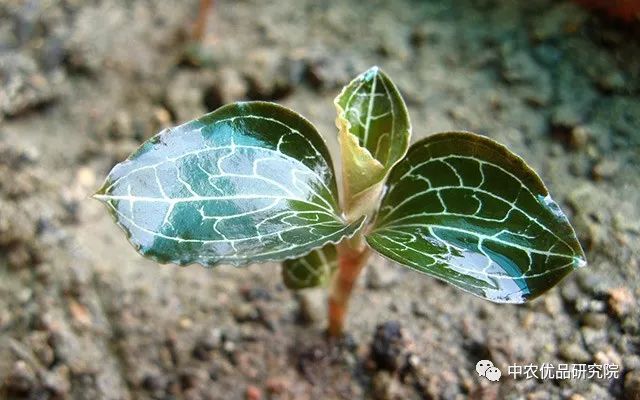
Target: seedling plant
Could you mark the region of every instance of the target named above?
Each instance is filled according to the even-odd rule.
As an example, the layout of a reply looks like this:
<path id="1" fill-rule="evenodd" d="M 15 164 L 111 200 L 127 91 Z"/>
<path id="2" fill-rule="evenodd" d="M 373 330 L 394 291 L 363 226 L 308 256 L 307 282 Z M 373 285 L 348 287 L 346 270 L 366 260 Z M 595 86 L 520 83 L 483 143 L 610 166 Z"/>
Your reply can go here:
<path id="1" fill-rule="evenodd" d="M 347 306 L 355 281 L 374 251 L 403 266 L 434 277 L 482 298 L 501 303 L 523 303 L 547 291 L 574 269 L 586 266 L 585 256 L 569 222 L 536 173 L 517 155 L 489 138 L 468 132 L 448 132 L 432 134 L 410 146 L 411 126 L 404 100 L 390 78 L 375 66 L 351 81 L 335 99 L 342 177 L 341 198 L 329 149 L 315 127 L 296 112 L 270 102 L 240 102 L 226 105 L 202 117 L 161 132 L 144 143 L 128 159 L 116 165 L 94 197 L 104 203 L 139 254 L 161 263 L 241 266 L 281 260 L 284 283 L 293 290 L 326 285 L 329 291 L 329 332 L 333 337 L 343 334 Z"/>

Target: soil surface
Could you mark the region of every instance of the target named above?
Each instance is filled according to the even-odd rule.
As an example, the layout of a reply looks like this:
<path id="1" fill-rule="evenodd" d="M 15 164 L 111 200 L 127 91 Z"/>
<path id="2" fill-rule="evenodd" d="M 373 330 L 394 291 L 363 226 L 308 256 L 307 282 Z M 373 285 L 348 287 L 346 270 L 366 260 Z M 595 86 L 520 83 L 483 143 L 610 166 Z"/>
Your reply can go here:
<path id="1" fill-rule="evenodd" d="M 15 399 L 467 399 L 585 399 L 640 398 L 640 206 L 640 28 L 591 13 L 563 0 L 506 1 L 494 0 L 301 1 L 219 0 L 209 14 L 206 34 L 200 47 L 188 43 L 198 1 L 100 0 L 2 0 L 0 12 L 0 398 Z M 574 273 L 543 297 L 523 306 L 493 304 L 381 259 L 373 259 L 354 295 L 346 339 L 328 342 L 324 335 L 324 292 L 291 293 L 282 286 L 279 265 L 255 265 L 243 269 L 159 266 L 138 256 L 99 203 L 88 198 L 111 168 L 155 132 L 239 99 L 275 100 L 298 111 L 315 123 L 336 151 L 333 98 L 352 77 L 377 63 L 393 78 L 405 96 L 411 114 L 415 140 L 433 132 L 458 129 L 477 131 L 506 144 L 536 168 L 574 225 L 587 254 L 589 267 Z M 505 372 L 510 364 L 613 363 L 620 365 L 619 378 L 606 380 L 512 379 Z M 475 366 L 480 359 L 490 359 L 504 374 L 498 384 L 477 376 Z"/>

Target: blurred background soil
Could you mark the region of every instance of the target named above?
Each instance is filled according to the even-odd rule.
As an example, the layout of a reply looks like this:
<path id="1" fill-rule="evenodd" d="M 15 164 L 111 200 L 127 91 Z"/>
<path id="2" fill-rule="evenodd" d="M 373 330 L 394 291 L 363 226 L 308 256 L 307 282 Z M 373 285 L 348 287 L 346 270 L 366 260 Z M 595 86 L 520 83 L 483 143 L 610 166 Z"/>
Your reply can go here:
<path id="1" fill-rule="evenodd" d="M 558 0 L 509 1 L 505 0 L 284 1 L 218 0 L 210 13 L 201 48 L 191 46 L 188 39 L 198 8 L 198 1 L 102 0 L 0 0 L 0 398 L 15 399 L 517 399 L 640 399 L 640 205 L 640 27 Z M 416 139 L 437 131 L 460 129 L 476 131 L 503 142 L 527 160 L 540 173 L 574 225 L 588 255 L 589 267 L 573 274 L 542 298 L 523 306 L 495 305 L 378 258 L 374 259 L 354 294 L 347 338 L 328 343 L 324 335 L 324 292 L 289 293 L 281 283 L 279 265 L 255 265 L 243 269 L 159 266 L 138 256 L 99 203 L 88 198 L 113 165 L 161 128 L 180 123 L 237 99 L 277 100 L 309 117 L 337 151 L 332 99 L 349 79 L 376 63 L 396 81 L 409 106 Z M 618 380 L 515 380 L 506 376 L 508 364 L 613 363 L 621 366 Z M 504 372 L 499 384 L 476 377 L 475 363 L 488 358 Z"/>

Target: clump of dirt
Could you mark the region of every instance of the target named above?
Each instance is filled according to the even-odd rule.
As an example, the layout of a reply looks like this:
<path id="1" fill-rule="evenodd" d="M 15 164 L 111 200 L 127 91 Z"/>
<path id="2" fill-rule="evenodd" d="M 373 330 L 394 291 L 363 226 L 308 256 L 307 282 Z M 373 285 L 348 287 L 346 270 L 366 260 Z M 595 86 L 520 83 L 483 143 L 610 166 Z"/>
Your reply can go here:
<path id="1" fill-rule="evenodd" d="M 405 334 L 402 332 L 400 324 L 396 321 L 390 321 L 377 326 L 371 347 L 371 359 L 375 364 L 377 368 L 393 372 L 398 370 L 404 363 L 406 357 L 405 353 L 406 341 Z"/>
<path id="2" fill-rule="evenodd" d="M 35 149 L 18 149 L 0 142 L 0 207 L 4 216 L 0 219 L 0 242 L 1 256 L 9 267 L 13 269 L 18 269 L 26 265 L 37 264 L 41 258 L 33 240 L 46 223 L 46 216 L 33 207 L 38 203 L 37 194 L 40 190 L 40 186 L 47 183 L 42 179 L 36 166 L 39 155 Z"/>

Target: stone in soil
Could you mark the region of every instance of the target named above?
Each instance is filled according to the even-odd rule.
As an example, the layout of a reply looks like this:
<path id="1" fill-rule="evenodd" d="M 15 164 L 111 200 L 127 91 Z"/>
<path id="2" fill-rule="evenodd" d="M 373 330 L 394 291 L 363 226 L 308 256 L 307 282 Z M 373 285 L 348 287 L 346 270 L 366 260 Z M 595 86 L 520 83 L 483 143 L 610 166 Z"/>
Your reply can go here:
<path id="1" fill-rule="evenodd" d="M 260 316 L 258 311 L 254 305 L 247 303 L 239 303 L 234 306 L 232 310 L 233 315 L 236 321 L 240 323 L 252 321 L 257 321 Z"/>
<path id="2" fill-rule="evenodd" d="M 591 357 L 590 353 L 585 350 L 582 346 L 576 343 L 566 343 L 560 347 L 560 356 L 564 359 L 568 361 L 572 361 L 578 363 L 586 363 L 590 361 Z"/>
<path id="3" fill-rule="evenodd" d="M 403 330 L 399 322 L 395 321 L 388 321 L 377 326 L 373 341 L 370 347 L 370 356 L 379 370 L 396 371 L 405 363 L 407 341 Z"/>
<path id="4" fill-rule="evenodd" d="M 324 291 L 323 289 L 306 289 L 298 292 L 296 296 L 299 304 L 299 314 L 302 321 L 308 323 L 317 323 L 323 321 L 326 316 L 326 301 Z"/>
<path id="5" fill-rule="evenodd" d="M 262 397 L 262 393 L 260 389 L 255 386 L 251 385 L 247 387 L 246 392 L 246 399 L 249 400 L 260 400 Z"/>
<path id="6" fill-rule="evenodd" d="M 626 373 L 624 381 L 624 393 L 625 399 L 630 400 L 640 400 L 640 370 L 633 370 Z"/>
<path id="7" fill-rule="evenodd" d="M 59 86 L 63 78 L 59 72 L 49 76 L 42 72 L 37 64 L 33 59 L 22 54 L 14 53 L 7 53 L 0 56 L 0 116 L 16 116 L 24 112 L 52 102 L 59 94 Z"/>
<path id="8" fill-rule="evenodd" d="M 372 398 L 379 400 L 389 400 L 398 398 L 398 392 L 399 390 L 397 381 L 390 372 L 386 371 L 378 371 L 374 376 L 372 380 Z"/>
<path id="9" fill-rule="evenodd" d="M 609 308 L 614 315 L 620 318 L 625 316 L 629 314 L 636 306 L 636 301 L 633 295 L 629 289 L 625 287 L 620 287 L 618 288 L 611 289 L 607 292 L 609 296 L 608 303 Z"/>
<path id="10" fill-rule="evenodd" d="M 394 285 L 398 279 L 398 274 L 397 267 L 386 262 L 375 262 L 368 266 L 367 271 L 367 287 L 371 289 L 383 289 Z"/>
<path id="11" fill-rule="evenodd" d="M 37 383 L 37 379 L 33 370 L 23 361 L 17 361 L 13 366 L 11 373 L 6 378 L 3 385 L 4 392 L 11 398 L 18 397 L 28 397 L 30 393 L 34 390 Z"/>

